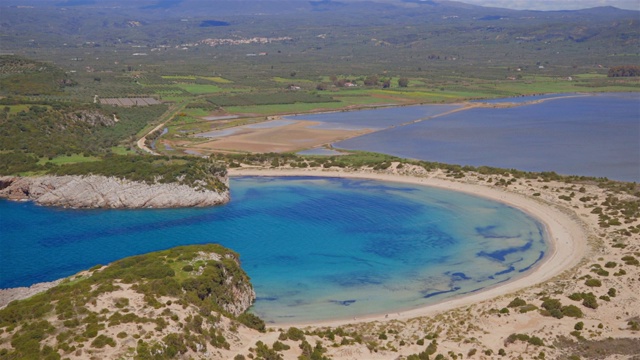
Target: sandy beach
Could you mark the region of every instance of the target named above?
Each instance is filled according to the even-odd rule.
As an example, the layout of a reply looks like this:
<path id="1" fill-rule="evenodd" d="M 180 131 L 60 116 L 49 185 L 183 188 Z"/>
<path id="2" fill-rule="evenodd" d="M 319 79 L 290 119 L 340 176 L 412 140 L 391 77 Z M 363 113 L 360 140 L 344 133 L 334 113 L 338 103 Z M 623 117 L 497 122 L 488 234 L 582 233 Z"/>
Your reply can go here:
<path id="1" fill-rule="evenodd" d="M 538 178 L 514 178 L 511 174 L 490 175 L 468 172 L 456 177 L 444 170 L 430 170 L 414 165 L 393 163 L 387 170 L 328 168 L 269 168 L 268 162 L 262 167 L 244 166 L 228 170 L 231 176 L 310 176 L 358 178 L 423 185 L 467 193 L 504 203 L 528 213 L 546 227 L 550 247 L 545 258 L 524 276 L 479 292 L 407 311 L 309 323 L 274 324 L 263 333 L 241 326 L 228 319 L 218 325 L 231 345 L 228 349 L 211 348 L 206 352 L 188 352 L 193 358 L 238 359 L 238 355 L 254 359 L 257 345 L 275 348 L 278 342 L 289 347 L 278 351 L 283 360 L 300 358 L 301 340 L 286 338 L 289 330 L 304 331 L 306 343 L 320 345 L 328 358 L 344 360 L 361 359 L 379 360 L 404 359 L 433 348 L 446 359 L 629 359 L 636 360 L 640 350 L 640 262 L 640 220 L 636 214 L 621 216 L 604 223 L 601 214 L 605 211 L 611 219 L 619 212 L 621 202 L 638 203 L 637 185 L 619 183 L 607 187 L 591 180 L 575 183 Z M 141 294 L 125 285 L 121 291 L 101 295 L 98 302 L 100 312 L 114 313 L 120 310 L 112 304 L 116 296 L 130 299 L 130 310 L 151 317 L 162 316 L 161 309 L 150 309 Z M 177 315 L 176 320 L 169 319 L 169 327 L 152 335 L 158 340 L 173 332 L 181 333 L 182 321 L 198 312 L 197 308 L 172 305 L 170 310 Z M 44 284 L 25 288 L 0 290 L 0 303 L 30 296 L 53 285 Z M 128 357 L 128 349 L 136 342 L 127 336 L 116 347 L 90 351 L 102 358 Z M 582 312 L 579 317 L 550 315 L 544 308 L 544 299 L 552 299 Z M 110 336 L 115 337 L 118 332 L 131 333 L 136 331 L 129 323 L 108 328 Z M 592 294 L 598 305 L 585 305 L 575 294 Z M 536 338 L 535 342 L 513 338 L 517 336 Z M 142 329 L 150 334 L 154 330 L 152 325 Z M 83 358 L 84 353 L 80 352 L 70 358 Z M 526 305 L 512 306 L 515 299 Z M 588 280 L 598 280 L 598 285 L 590 285 Z M 618 191 L 623 187 L 637 191 Z"/>
<path id="2" fill-rule="evenodd" d="M 238 168 L 229 170 L 230 176 L 302 176 L 359 178 L 382 181 L 404 183 L 434 187 L 471 194 L 507 204 L 523 211 L 543 223 L 550 239 L 550 251 L 540 263 L 526 275 L 515 280 L 486 289 L 480 292 L 463 296 L 436 304 L 398 313 L 378 314 L 356 318 L 327 320 L 322 322 L 277 324 L 277 327 L 290 326 L 338 326 L 361 322 L 393 320 L 404 320 L 416 317 L 432 315 L 447 310 L 475 303 L 519 290 L 548 280 L 579 263 L 588 249 L 586 229 L 576 218 L 548 203 L 501 189 L 432 177 L 423 177 L 360 171 L 322 170 Z"/>
<path id="3" fill-rule="evenodd" d="M 463 177 L 455 179 L 443 170 L 426 170 L 420 167 L 391 165 L 387 170 L 375 171 L 371 169 L 347 170 L 340 168 L 239 168 L 230 170 L 230 176 L 314 176 L 359 178 L 424 185 L 468 193 L 504 203 L 524 211 L 544 224 L 550 240 L 550 251 L 542 262 L 523 277 L 473 294 L 408 311 L 347 319 L 335 319 L 322 322 L 279 324 L 271 327 L 273 332 L 254 336 L 252 342 L 262 341 L 268 343 L 278 340 L 278 333 L 290 327 L 298 327 L 313 335 L 330 331 L 350 332 L 362 337 L 363 341 L 344 345 L 345 338 L 328 339 L 321 335 L 307 336 L 307 341 L 320 343 L 327 347 L 326 354 L 334 359 L 401 359 L 424 352 L 426 345 L 437 343 L 437 352 L 449 359 L 496 359 L 495 355 L 505 354 L 510 359 L 636 359 L 640 349 L 640 333 L 637 329 L 640 318 L 638 291 L 638 265 L 633 265 L 634 257 L 640 255 L 640 236 L 633 228 L 640 227 L 638 218 L 627 218 L 626 223 L 611 226 L 603 224 L 597 209 L 615 196 L 625 201 L 638 202 L 637 197 L 603 188 L 596 183 L 583 182 L 578 184 L 550 180 L 514 178 L 509 175 L 483 175 L 467 171 Z M 546 314 L 542 306 L 546 298 L 558 300 L 563 306 L 576 306 L 583 312 L 579 318 L 568 316 L 557 318 Z M 576 294 L 591 294 L 597 298 L 598 305 L 590 307 L 571 299 Z M 535 337 L 543 346 L 512 339 L 515 334 Z M 282 351 L 283 359 L 296 359 L 299 353 L 294 350 Z M 510 304 L 515 298 L 527 304 L 521 308 Z M 595 288 L 586 282 L 594 278 L 601 282 Z M 497 185 L 498 180 L 510 180 L 510 186 Z"/>

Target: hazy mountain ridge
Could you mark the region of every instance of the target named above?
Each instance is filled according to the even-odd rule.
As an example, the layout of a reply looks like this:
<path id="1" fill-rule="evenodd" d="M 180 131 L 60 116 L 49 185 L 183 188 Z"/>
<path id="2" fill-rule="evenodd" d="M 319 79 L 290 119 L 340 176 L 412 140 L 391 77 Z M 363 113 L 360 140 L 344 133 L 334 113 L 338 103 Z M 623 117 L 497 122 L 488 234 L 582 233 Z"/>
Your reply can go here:
<path id="1" fill-rule="evenodd" d="M 23 2 L 18 6 L 10 0 L 2 9 L 5 15 L 0 25 L 0 31 L 6 36 L 1 46 L 6 50 L 27 47 L 46 47 L 78 42 L 95 42 L 102 47 L 107 43 L 132 42 L 152 44 L 163 41 L 170 45 L 180 42 L 199 41 L 212 33 L 199 28 L 203 21 L 225 22 L 230 26 L 223 32 L 232 36 L 255 36 L 262 33 L 297 35 L 312 27 L 342 28 L 381 26 L 388 27 L 386 33 L 402 32 L 407 26 L 445 27 L 447 31 L 466 31 L 481 27 L 508 27 L 519 36 L 535 36 L 541 39 L 548 39 L 550 34 L 544 34 L 544 27 L 550 27 L 550 33 L 572 33 L 574 27 L 589 28 L 587 39 L 614 25 L 619 30 L 626 25 L 632 30 L 628 37 L 638 35 L 638 12 L 607 7 L 573 11 L 559 11 L 545 12 L 487 8 L 452 1 L 405 2 L 348 1 L 261 1 L 255 0 L 210 2 L 201 0 L 124 2 L 120 1 L 56 1 L 34 0 Z M 577 40 L 585 40 L 585 36 L 570 35 Z"/>

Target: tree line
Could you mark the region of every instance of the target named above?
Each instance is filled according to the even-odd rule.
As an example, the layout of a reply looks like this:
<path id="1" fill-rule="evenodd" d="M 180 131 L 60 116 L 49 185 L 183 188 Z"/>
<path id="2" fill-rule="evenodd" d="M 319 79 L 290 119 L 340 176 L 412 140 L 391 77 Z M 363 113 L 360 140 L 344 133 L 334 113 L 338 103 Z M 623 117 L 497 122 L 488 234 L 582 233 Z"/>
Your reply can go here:
<path id="1" fill-rule="evenodd" d="M 634 65 L 621 65 L 619 66 L 615 66 L 610 68 L 608 72 L 608 77 L 633 77 L 640 76 L 640 66 Z"/>

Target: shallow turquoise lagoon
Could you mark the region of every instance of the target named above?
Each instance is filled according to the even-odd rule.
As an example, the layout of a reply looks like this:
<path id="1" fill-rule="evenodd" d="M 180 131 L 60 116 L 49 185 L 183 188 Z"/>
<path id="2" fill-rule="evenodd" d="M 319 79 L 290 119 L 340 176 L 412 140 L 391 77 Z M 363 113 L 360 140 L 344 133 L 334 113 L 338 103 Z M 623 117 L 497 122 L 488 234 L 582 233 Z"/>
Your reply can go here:
<path id="1" fill-rule="evenodd" d="M 141 210 L 70 210 L 39 207 L 32 204 L 0 201 L 0 288 L 23 286 L 64 277 L 97 264 L 104 264 L 128 256 L 187 244 L 219 243 L 240 253 L 243 267 L 251 277 L 258 296 L 253 311 L 268 321 L 278 323 L 361 316 L 367 314 L 395 312 L 444 300 L 513 279 L 537 264 L 547 250 L 543 225 L 522 212 L 502 204 L 466 194 L 419 186 L 363 180 L 328 178 L 267 178 L 243 177 L 232 179 L 232 202 L 225 206 L 203 209 Z"/>

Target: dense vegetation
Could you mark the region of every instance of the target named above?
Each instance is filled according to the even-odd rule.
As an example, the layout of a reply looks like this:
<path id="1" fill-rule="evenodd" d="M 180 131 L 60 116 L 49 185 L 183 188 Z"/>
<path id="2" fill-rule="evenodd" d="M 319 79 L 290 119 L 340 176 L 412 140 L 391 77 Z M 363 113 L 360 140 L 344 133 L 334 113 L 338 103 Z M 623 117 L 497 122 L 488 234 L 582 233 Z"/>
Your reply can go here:
<path id="1" fill-rule="evenodd" d="M 164 157 L 111 155 L 106 157 L 101 161 L 76 163 L 50 169 L 49 172 L 58 175 L 84 175 L 91 174 L 96 175 L 113 176 L 118 178 L 144 182 L 149 184 L 158 183 L 178 183 L 188 185 L 197 189 L 207 189 L 219 191 L 224 191 L 228 189 L 225 183 L 226 171 L 224 164 L 206 159 L 191 157 Z"/>
<path id="2" fill-rule="evenodd" d="M 284 104 L 307 103 L 319 103 L 334 102 L 338 101 L 329 97 L 317 94 L 315 95 L 305 92 L 298 92 L 294 90 L 292 91 L 273 93 L 262 93 L 254 94 L 254 93 L 238 95 L 226 95 L 210 96 L 205 99 L 218 107 L 237 106 L 263 105 Z"/>
<path id="3" fill-rule="evenodd" d="M 48 63 L 31 61 L 21 57 L 15 56 L 0 56 L 0 95 L 51 95 L 60 93 L 68 86 L 75 86 L 76 82 L 69 78 L 65 72 L 59 68 Z"/>
<path id="4" fill-rule="evenodd" d="M 619 66 L 615 66 L 610 68 L 608 74 L 609 77 L 635 77 L 640 76 L 640 66 L 632 65 L 621 65 Z"/>
<path id="5" fill-rule="evenodd" d="M 0 153 L 0 174 L 9 175 L 24 173 L 30 173 L 60 175 L 99 175 L 142 182 L 149 184 L 162 183 L 177 183 L 191 186 L 196 189 L 207 189 L 217 191 L 224 191 L 228 190 L 226 183 L 226 168 L 223 163 L 195 157 L 160 157 L 128 155 L 108 155 L 103 158 L 85 162 L 80 161 L 64 165 L 58 165 L 51 163 L 44 165 L 39 164 L 37 159 L 31 156 L 20 153 Z"/>
<path id="6" fill-rule="evenodd" d="M 78 154 L 95 155 L 109 153 L 111 148 L 119 145 L 135 135 L 139 131 L 151 120 L 160 116 L 167 108 L 161 105 L 144 108 L 118 108 L 89 104 L 47 103 L 29 105 L 27 100 L 27 104 L 21 105 L 22 109 L 12 114 L 12 106 L 4 106 L 4 120 L 0 120 L 0 150 L 28 153 L 40 157 L 51 158 L 63 154 Z M 4 103 L 17 100 L 7 98 Z"/>
<path id="7" fill-rule="evenodd" d="M 10 339 L 11 347 L 0 350 L 0 356 L 4 359 L 60 359 L 61 355 L 73 353 L 90 355 L 92 351 L 106 346 L 115 347 L 116 343 L 134 339 L 137 343 L 135 358 L 173 358 L 190 350 L 197 352 L 202 351 L 202 344 L 209 344 L 218 348 L 229 348 L 219 317 L 237 318 L 225 309 L 239 300 L 232 296 L 242 289 L 251 289 L 248 277 L 240 267 L 237 254 L 218 245 L 209 244 L 180 247 L 164 251 L 122 259 L 106 267 L 96 266 L 86 275 L 78 276 L 27 300 L 13 302 L 0 311 L 0 339 Z M 162 336 L 159 342 L 149 342 L 140 337 L 145 334 L 140 325 L 148 325 Z M 195 310 L 196 315 L 188 315 L 181 319 L 183 328 L 177 333 L 170 330 L 179 319 L 178 308 Z M 237 317 L 252 320 L 244 322 L 258 328 L 264 328 L 264 323 L 253 314 Z M 136 305 L 132 296 L 124 297 L 120 292 L 124 289 L 132 289 L 145 303 Z M 142 316 L 134 310 L 141 305 L 149 309 L 155 309 L 160 315 Z M 114 340 L 109 331 L 115 328 L 121 329 L 128 328 L 128 332 L 119 332 Z"/>

